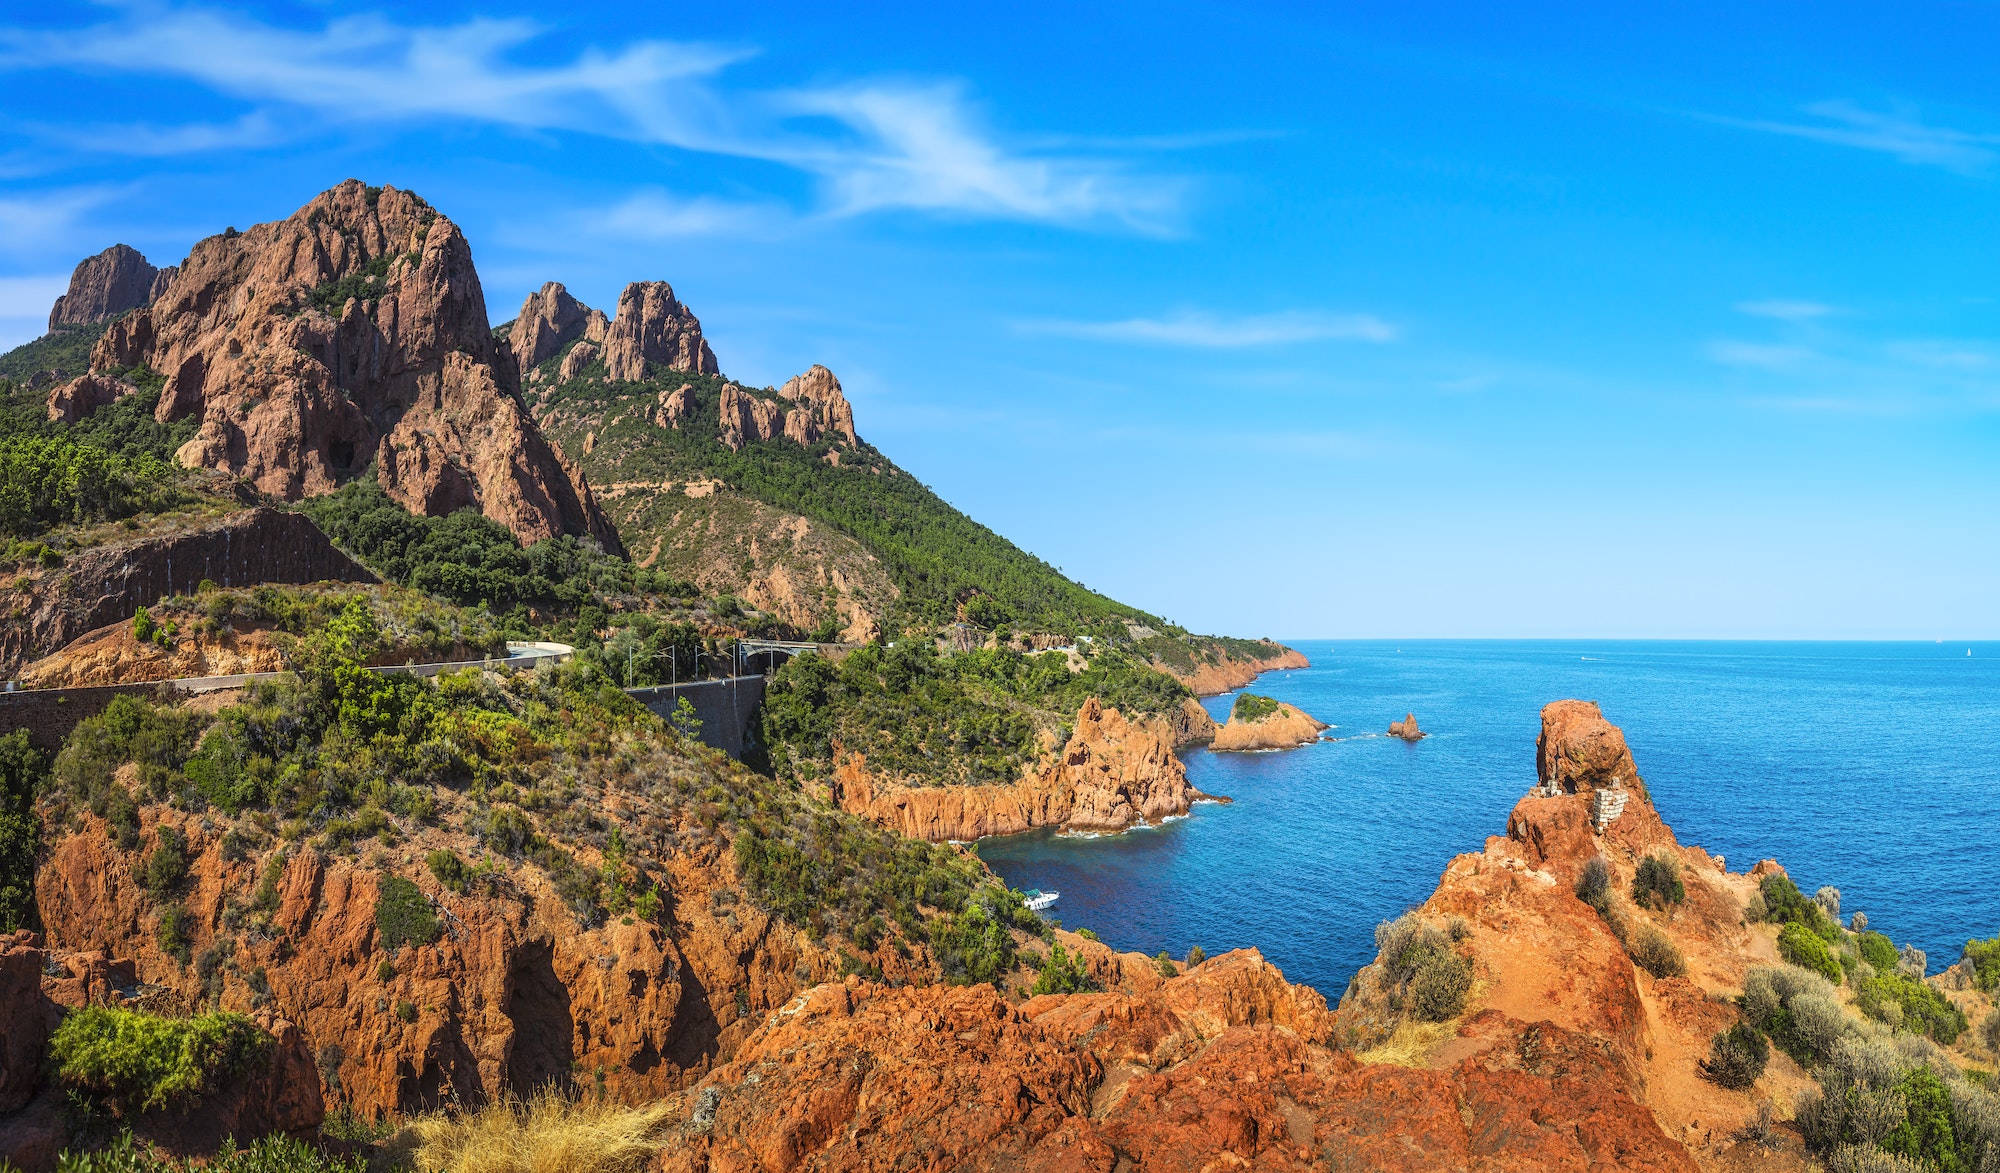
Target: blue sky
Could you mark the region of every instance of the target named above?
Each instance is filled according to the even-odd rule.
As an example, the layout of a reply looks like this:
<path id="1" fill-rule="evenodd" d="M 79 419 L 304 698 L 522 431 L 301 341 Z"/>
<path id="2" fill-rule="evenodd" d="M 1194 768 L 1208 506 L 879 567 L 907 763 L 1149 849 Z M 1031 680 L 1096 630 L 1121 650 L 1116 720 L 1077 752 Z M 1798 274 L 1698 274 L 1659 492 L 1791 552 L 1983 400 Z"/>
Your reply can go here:
<path id="1" fill-rule="evenodd" d="M 1671 17 L 1582 5 L 1199 6 L 872 6 L 852 15 L 827 7 L 372 5 L 64 5 L 0 18 L 0 342 L 32 338 L 76 259 L 122 240 L 165 265 L 210 231 L 279 217 L 348 175 L 416 190 L 468 230 L 496 322 L 547 279 L 608 310 L 626 280 L 666 278 L 701 317 L 727 374 L 768 384 L 822 361 L 842 376 L 863 434 L 957 505 L 1093 586 L 1199 629 L 1281 637 L 1472 636 L 1994 638 L 2000 589 L 2000 71 L 2000 8 L 1990 5 L 1677 5 Z"/>

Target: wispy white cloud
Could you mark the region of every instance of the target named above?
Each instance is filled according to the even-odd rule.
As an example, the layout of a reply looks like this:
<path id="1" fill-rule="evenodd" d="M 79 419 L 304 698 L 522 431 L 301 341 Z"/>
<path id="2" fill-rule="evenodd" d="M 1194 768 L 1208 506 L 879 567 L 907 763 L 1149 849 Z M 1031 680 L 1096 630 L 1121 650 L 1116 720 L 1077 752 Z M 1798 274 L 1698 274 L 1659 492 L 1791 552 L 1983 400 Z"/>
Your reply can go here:
<path id="1" fill-rule="evenodd" d="M 1776 319 L 1789 322 L 1805 322 L 1839 313 L 1838 307 L 1809 301 L 1775 299 L 1740 303 L 1735 308 L 1740 312 L 1752 316 Z"/>
<path id="2" fill-rule="evenodd" d="M 1728 340 L 1719 340 L 1709 344 L 1708 353 L 1715 361 L 1729 366 L 1785 372 L 1797 370 L 1817 357 L 1814 351 L 1800 346 L 1767 344 Z"/>
<path id="3" fill-rule="evenodd" d="M 631 239 L 661 240 L 695 236 L 771 236 L 790 226 L 796 220 L 785 206 L 773 203 L 734 202 L 706 197 L 684 198 L 664 190 L 648 189 L 585 217 L 584 229 L 597 234 Z"/>
<path id="4" fill-rule="evenodd" d="M 1112 321 L 1037 319 L 1015 323 L 1022 332 L 1102 341 L 1221 349 L 1258 347 L 1327 340 L 1354 340 L 1386 344 L 1399 336 L 1395 325 L 1370 314 L 1333 314 L 1293 311 L 1274 314 L 1228 317 L 1190 310 L 1163 318 L 1134 318 Z"/>
<path id="5" fill-rule="evenodd" d="M 60 189 L 29 195 L 0 197 L 0 253 L 33 253 L 65 245 L 83 215 L 113 198 L 113 190 L 102 187 Z"/>
<path id="6" fill-rule="evenodd" d="M 821 188 L 820 216 L 842 216 L 894 209 L 1083 226 L 1111 223 L 1148 231 L 1170 231 L 1184 192 L 1173 178 L 1140 174 L 1114 154 L 1005 141 L 983 122 L 960 86 L 872 83 L 762 92 L 726 87 L 722 73 L 756 54 L 743 46 L 638 39 L 611 50 L 592 48 L 555 62 L 535 57 L 544 28 L 526 19 L 474 19 L 456 25 L 408 26 L 379 15 L 350 16 L 313 29 L 284 28 L 217 8 L 135 5 L 108 22 L 67 31 L 0 30 L 0 70 L 57 68 L 176 77 L 260 106 L 237 127 L 160 128 L 105 149 L 200 150 L 239 145 L 273 125 L 264 107 L 289 107 L 331 123 L 410 123 L 457 120 L 535 132 L 570 131 L 776 163 L 814 177 Z"/>
<path id="7" fill-rule="evenodd" d="M 0 277 L 0 318 L 35 318 L 46 319 L 55 299 L 67 291 L 69 279 L 68 273 Z"/>
<path id="8" fill-rule="evenodd" d="M 38 124 L 21 127 L 45 141 L 76 152 L 145 157 L 164 157 L 220 150 L 259 148 L 281 141 L 286 135 L 267 111 L 257 110 L 225 123 L 198 122 L 167 126 L 146 123 L 61 126 Z"/>
<path id="9" fill-rule="evenodd" d="M 1995 158 L 2000 134 L 1963 131 L 1924 123 L 1914 107 L 1899 105 L 1886 112 L 1872 111 L 1846 99 L 1811 103 L 1802 111 L 1820 121 L 1800 122 L 1715 116 L 1711 120 L 1755 130 L 1889 154 L 1906 163 L 1939 167 L 1970 174 L 1985 172 Z"/>

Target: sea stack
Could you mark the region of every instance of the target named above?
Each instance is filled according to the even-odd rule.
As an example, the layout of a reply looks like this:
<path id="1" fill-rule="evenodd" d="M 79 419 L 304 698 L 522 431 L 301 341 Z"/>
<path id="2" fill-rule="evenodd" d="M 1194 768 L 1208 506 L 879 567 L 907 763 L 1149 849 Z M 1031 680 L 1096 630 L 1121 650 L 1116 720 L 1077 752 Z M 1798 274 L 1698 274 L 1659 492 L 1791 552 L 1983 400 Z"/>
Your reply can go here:
<path id="1" fill-rule="evenodd" d="M 1388 729 L 1388 735 L 1402 739 L 1408 742 L 1415 742 L 1429 735 L 1419 728 L 1417 720 L 1411 712 L 1402 720 L 1392 722 Z"/>

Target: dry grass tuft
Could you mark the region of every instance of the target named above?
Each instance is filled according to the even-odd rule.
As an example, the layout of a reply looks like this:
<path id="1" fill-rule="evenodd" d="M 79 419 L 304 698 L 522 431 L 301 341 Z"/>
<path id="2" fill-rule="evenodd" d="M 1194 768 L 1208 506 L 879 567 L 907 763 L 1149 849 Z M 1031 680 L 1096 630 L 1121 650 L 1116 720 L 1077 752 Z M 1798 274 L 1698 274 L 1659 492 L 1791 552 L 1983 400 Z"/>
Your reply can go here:
<path id="1" fill-rule="evenodd" d="M 1380 1046 L 1353 1056 L 1363 1064 L 1383 1064 L 1422 1069 L 1428 1067 L 1429 1056 L 1437 1047 L 1455 1034 L 1455 1023 L 1418 1022 L 1406 1020 L 1400 1024 L 1393 1035 Z"/>
<path id="2" fill-rule="evenodd" d="M 414 1168 L 442 1173 L 634 1173 L 647 1165 L 664 1143 L 663 1131 L 672 1110 L 664 1101 L 638 1107 L 572 1100 L 546 1092 L 526 1101 L 494 1102 L 475 1112 L 420 1117 L 409 1124 Z"/>

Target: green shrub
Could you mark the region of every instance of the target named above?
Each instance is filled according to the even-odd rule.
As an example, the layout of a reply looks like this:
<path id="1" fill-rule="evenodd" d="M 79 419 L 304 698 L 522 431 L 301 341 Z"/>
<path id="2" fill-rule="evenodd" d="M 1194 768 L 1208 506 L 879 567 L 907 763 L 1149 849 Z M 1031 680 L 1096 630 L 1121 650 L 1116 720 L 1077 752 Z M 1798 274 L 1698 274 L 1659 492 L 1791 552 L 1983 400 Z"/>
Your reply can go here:
<path id="1" fill-rule="evenodd" d="M 1663 853 L 1641 859 L 1637 865 L 1631 891 L 1632 901 L 1640 906 L 1662 908 L 1682 902 L 1685 897 L 1685 889 L 1678 861 Z"/>
<path id="2" fill-rule="evenodd" d="M 1819 904 L 1805 897 L 1787 876 L 1776 874 L 1765 877 L 1760 886 L 1760 894 L 1766 907 L 1765 920 L 1785 924 L 1798 924 L 1829 942 L 1837 941 L 1842 933 L 1839 925 L 1827 916 Z"/>
<path id="3" fill-rule="evenodd" d="M 1277 713 L 1281 704 L 1273 698 L 1251 694 L 1246 692 L 1239 695 L 1232 706 L 1231 719 L 1242 722 L 1253 722 L 1262 720 Z"/>
<path id="4" fill-rule="evenodd" d="M 1473 978 L 1472 962 L 1454 951 L 1450 935 L 1423 922 L 1412 912 L 1396 920 L 1378 925 L 1375 936 L 1383 969 L 1382 981 L 1389 993 L 1392 1009 L 1409 1009 L 1421 1020 L 1443 1022 L 1462 1012 Z"/>
<path id="5" fill-rule="evenodd" d="M 189 864 L 186 851 L 186 836 L 176 828 L 162 824 L 155 829 L 156 846 L 144 859 L 140 867 L 142 885 L 155 900 L 166 900 L 178 890 L 187 877 Z"/>
<path id="6" fill-rule="evenodd" d="M 1635 962 L 1656 978 L 1676 977 L 1685 975 L 1685 962 L 1677 946 L 1666 935 L 1650 925 L 1643 925 L 1633 937 L 1629 952 Z"/>
<path id="7" fill-rule="evenodd" d="M 1417 971 L 1410 985 L 1410 1004 L 1418 1017 L 1424 1021 L 1444 1022 L 1456 1017 L 1463 1009 L 1472 983 L 1473 967 L 1471 960 L 1451 951 L 1444 951 L 1433 954 Z"/>
<path id="8" fill-rule="evenodd" d="M 174 902 L 161 910 L 156 928 L 156 940 L 162 951 L 185 965 L 190 959 L 190 941 L 185 910 L 180 904 Z"/>
<path id="9" fill-rule="evenodd" d="M 1579 899 L 1601 913 L 1608 902 L 1610 894 L 1611 877 L 1608 865 L 1602 856 L 1595 856 L 1586 862 L 1574 887 L 1575 893 Z"/>
<path id="10" fill-rule="evenodd" d="M 1155 967 L 1160 976 L 1164 978 L 1172 978 L 1178 976 L 1179 971 L 1165 950 L 1161 950 L 1155 959 Z"/>
<path id="11" fill-rule="evenodd" d="M 1803 924 L 1795 922 L 1786 924 L 1779 936 L 1778 945 L 1780 955 L 1788 962 L 1817 973 L 1836 985 L 1842 980 L 1842 970 L 1826 942 Z"/>
<path id="12" fill-rule="evenodd" d="M 429 870 L 442 886 L 452 891 L 461 893 L 465 891 L 468 869 L 462 858 L 449 848 L 440 848 L 428 854 L 426 863 Z"/>
<path id="13" fill-rule="evenodd" d="M 1079 928 L 1075 930 L 1076 935 L 1085 940 L 1095 942 L 1099 942 L 1101 939 L 1095 931 L 1087 928 Z"/>
<path id="14" fill-rule="evenodd" d="M 0 534 L 31 537 L 57 525 L 118 519 L 169 506 L 179 498 L 178 475 L 169 464 L 153 456 L 126 457 L 61 436 L 15 436 L 0 438 Z"/>
<path id="15" fill-rule="evenodd" d="M 1033 995 L 1079 993 L 1097 989 L 1097 983 L 1092 978 L 1081 954 L 1068 952 L 1059 942 L 1054 944 L 1048 954 L 1039 964 L 1037 977 L 1030 990 Z"/>
<path id="16" fill-rule="evenodd" d="M 1004 889 L 994 884 L 980 894 L 984 898 L 969 901 L 963 911 L 932 921 L 929 934 L 933 954 L 947 982 L 956 985 L 994 982 L 1015 966 L 1015 947 L 1008 923 L 988 907 L 988 902 L 1007 895 Z"/>
<path id="17" fill-rule="evenodd" d="M 1751 1087 L 1762 1074 L 1768 1062 L 1770 1046 L 1762 1033 L 1746 1024 L 1738 1023 L 1712 1037 L 1710 1056 L 1699 1065 L 1704 1077 L 1724 1087 L 1739 1090 Z"/>
<path id="18" fill-rule="evenodd" d="M 416 885 L 407 879 L 392 875 L 383 877 L 379 884 L 376 917 L 379 945 L 383 950 L 392 952 L 404 944 L 425 945 L 437 939 L 444 927 Z"/>
<path id="19" fill-rule="evenodd" d="M 29 744 L 27 729 L 18 729 L 0 737 L 0 934 L 39 926 L 35 901 L 35 880 L 40 844 L 40 822 L 35 809 L 35 794 L 47 774 L 44 756 Z"/>
<path id="20" fill-rule="evenodd" d="M 1857 934 L 1856 944 L 1861 957 L 1879 973 L 1893 973 L 1897 967 L 1898 955 L 1892 941 L 1887 935 L 1876 931 L 1863 931 Z"/>
<path id="21" fill-rule="evenodd" d="M 1962 957 L 1973 965 L 1975 987 L 1983 991 L 1991 991 L 2000 986 L 2000 936 L 1985 940 L 1967 940 Z"/>
<path id="22" fill-rule="evenodd" d="M 1202 964 L 1206 959 L 1206 952 L 1198 945 L 1190 948 L 1185 963 L 1185 967 L 1190 970 Z"/>
<path id="23" fill-rule="evenodd" d="M 186 1108 L 269 1054 L 270 1038 L 247 1018 L 235 1013 L 213 1013 L 184 1018 L 169 1018 L 129 1009 L 97 1006 L 74 1010 L 64 1018 L 51 1039 L 50 1052 L 59 1080 L 68 1087 L 102 1101 L 123 1114 L 166 1108 Z"/>
<path id="24" fill-rule="evenodd" d="M 1887 1152 L 1940 1169 L 1956 1170 L 1962 1167 L 1957 1139 L 1952 1125 L 1952 1104 L 1950 1092 L 1936 1074 L 1925 1068 L 1918 1068 L 1903 1076 L 1896 1089 L 1905 1106 L 1905 1118 L 1880 1141 L 1880 1147 Z"/>
<path id="25" fill-rule="evenodd" d="M 1968 1020 L 1943 994 L 1925 983 L 1890 970 L 1862 980 L 1856 986 L 1857 1004 L 1864 1013 L 1916 1033 L 1926 1034 L 1942 1045 L 1949 1046 L 1968 1028 Z M 1891 1006 L 1896 1008 L 1893 1014 L 1887 1012 Z"/>

